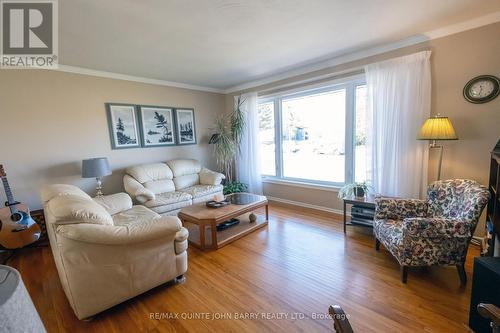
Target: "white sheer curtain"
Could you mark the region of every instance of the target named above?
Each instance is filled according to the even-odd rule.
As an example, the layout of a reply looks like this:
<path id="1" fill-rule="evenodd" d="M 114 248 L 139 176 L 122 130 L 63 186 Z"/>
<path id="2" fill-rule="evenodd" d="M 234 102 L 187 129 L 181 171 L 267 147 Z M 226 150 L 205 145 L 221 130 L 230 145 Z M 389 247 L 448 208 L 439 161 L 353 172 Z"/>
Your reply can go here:
<path id="1" fill-rule="evenodd" d="M 430 51 L 421 52 L 365 66 L 368 98 L 368 143 L 367 156 L 369 177 L 377 193 L 389 196 L 415 198 L 424 196 L 427 182 L 427 173 L 428 151 L 427 142 L 417 140 L 417 134 L 424 121 L 430 116 L 431 84 Z"/>
<path id="2" fill-rule="evenodd" d="M 258 134 L 259 128 L 257 93 L 249 93 L 241 95 L 243 103 L 241 106 L 245 116 L 245 129 L 242 136 L 242 140 L 239 153 L 237 155 L 236 162 L 237 180 L 248 185 L 248 192 L 259 194 L 263 194 L 262 186 L 260 162 L 260 147 Z M 237 104 L 238 96 L 234 96 L 235 108 Z"/>

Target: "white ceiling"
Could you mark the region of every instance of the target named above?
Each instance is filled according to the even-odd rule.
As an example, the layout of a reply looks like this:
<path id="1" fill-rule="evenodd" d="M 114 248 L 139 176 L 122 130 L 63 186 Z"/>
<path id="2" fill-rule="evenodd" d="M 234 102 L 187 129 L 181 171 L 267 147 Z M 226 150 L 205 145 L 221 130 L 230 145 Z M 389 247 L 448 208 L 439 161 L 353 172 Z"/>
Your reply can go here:
<path id="1" fill-rule="evenodd" d="M 96 70 L 220 89 L 226 89 L 239 84 L 263 78 L 344 54 L 392 42 L 491 13 L 500 10 L 500 0 L 141 0 L 60 0 L 59 5 L 59 58 L 61 64 Z"/>

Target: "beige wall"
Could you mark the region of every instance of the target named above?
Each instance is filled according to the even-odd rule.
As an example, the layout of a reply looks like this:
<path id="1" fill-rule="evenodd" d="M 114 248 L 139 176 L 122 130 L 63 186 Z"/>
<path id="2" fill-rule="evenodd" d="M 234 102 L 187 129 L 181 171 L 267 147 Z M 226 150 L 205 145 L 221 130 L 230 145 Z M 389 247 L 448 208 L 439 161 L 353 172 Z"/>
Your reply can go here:
<path id="1" fill-rule="evenodd" d="M 214 160 L 207 142 L 214 116 L 225 107 L 224 95 L 190 90 L 52 71 L 30 70 L 0 70 L 0 162 L 4 165 L 17 200 L 27 202 L 33 210 L 41 207 L 37 189 L 43 184 L 60 182 L 76 184 L 90 193 L 96 185 L 94 179 L 81 179 L 81 159 L 104 156 L 108 157 L 114 174 L 104 179 L 105 192 L 110 193 L 122 190 L 122 177 L 124 167 L 136 164 L 162 161 L 179 157 L 186 157 L 199 159 L 209 167 L 214 167 Z M 111 150 L 105 107 L 105 102 L 191 107 L 195 108 L 195 115 L 198 144 L 184 147 L 146 148 Z M 0 200 L 5 200 L 3 190 L 0 189 Z"/>
<path id="2" fill-rule="evenodd" d="M 460 140 L 442 143 L 445 145 L 442 178 L 467 178 L 474 179 L 484 184 L 488 183 L 489 152 L 500 138 L 500 97 L 489 103 L 477 105 L 466 102 L 462 95 L 463 87 L 469 79 L 482 74 L 490 74 L 500 77 L 500 22 L 483 27 L 382 54 L 289 79 L 258 87 L 252 90 L 261 91 L 326 74 L 347 71 L 371 63 L 428 49 L 432 50 L 432 114 L 440 113 L 451 118 Z M 336 197 L 336 193 L 329 191 L 272 184 L 264 184 L 265 195 L 322 206 L 332 209 L 341 209 L 341 203 Z M 430 154 L 429 181 L 433 181 L 436 176 L 436 160 L 434 154 Z M 231 107 L 231 96 L 226 96 L 226 106 Z"/>

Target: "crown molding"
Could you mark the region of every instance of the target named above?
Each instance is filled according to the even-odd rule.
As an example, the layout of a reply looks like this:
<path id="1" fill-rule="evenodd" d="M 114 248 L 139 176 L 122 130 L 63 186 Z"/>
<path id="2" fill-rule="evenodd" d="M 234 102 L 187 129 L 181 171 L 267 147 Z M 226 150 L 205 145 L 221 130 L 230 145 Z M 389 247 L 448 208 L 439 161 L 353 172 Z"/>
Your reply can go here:
<path id="1" fill-rule="evenodd" d="M 225 90 L 209 87 L 201 86 L 182 83 L 149 78 L 135 76 L 103 71 L 74 66 L 71 66 L 59 64 L 58 68 L 50 69 L 49 70 L 59 71 L 69 73 L 85 75 L 106 78 L 129 81 L 149 84 L 156 85 L 180 88 L 193 90 L 206 92 L 219 93 L 223 94 Z"/>
<path id="2" fill-rule="evenodd" d="M 417 44 L 430 40 L 444 37 L 465 31 L 470 30 L 498 22 L 500 22 L 500 10 L 484 16 L 469 20 L 430 31 L 394 42 L 349 53 L 337 56 L 325 61 L 310 64 L 261 79 L 248 82 L 231 87 L 224 90 L 224 94 L 229 94 L 258 87 L 264 85 L 320 70 L 369 57 L 388 52 L 394 50 Z"/>
<path id="3" fill-rule="evenodd" d="M 479 17 L 473 19 L 450 25 L 424 33 L 430 40 L 439 38 L 469 30 L 470 30 L 494 23 L 500 22 L 500 10 L 492 13 Z"/>
<path id="4" fill-rule="evenodd" d="M 354 61 L 409 46 L 417 44 L 429 40 L 424 36 L 415 36 L 395 42 L 365 49 L 350 53 L 337 56 L 328 60 L 311 64 L 295 69 L 290 70 L 282 73 L 270 76 L 266 78 L 245 83 L 229 88 L 224 91 L 225 94 L 229 94 L 240 91 L 253 88 L 264 85 L 273 83 L 274 82 L 317 71 Z"/>

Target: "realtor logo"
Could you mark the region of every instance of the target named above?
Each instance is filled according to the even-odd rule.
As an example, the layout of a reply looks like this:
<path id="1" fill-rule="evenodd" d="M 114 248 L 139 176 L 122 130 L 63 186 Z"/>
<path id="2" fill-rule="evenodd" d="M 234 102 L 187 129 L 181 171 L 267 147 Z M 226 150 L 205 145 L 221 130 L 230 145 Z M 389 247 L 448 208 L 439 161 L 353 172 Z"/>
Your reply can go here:
<path id="1" fill-rule="evenodd" d="M 57 0 L 35 1 L 0 0 L 1 16 L 2 20 L 1 29 L 1 51 L 0 66 L 4 68 L 57 68 Z"/>

